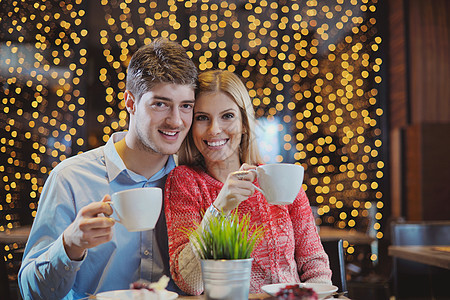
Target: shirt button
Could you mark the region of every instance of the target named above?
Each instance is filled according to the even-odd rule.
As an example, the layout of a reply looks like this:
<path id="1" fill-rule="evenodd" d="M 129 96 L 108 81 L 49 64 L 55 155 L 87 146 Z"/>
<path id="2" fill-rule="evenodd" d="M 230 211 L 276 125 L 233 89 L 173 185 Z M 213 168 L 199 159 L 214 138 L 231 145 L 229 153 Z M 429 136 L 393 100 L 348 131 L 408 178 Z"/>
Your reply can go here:
<path id="1" fill-rule="evenodd" d="M 145 250 L 144 253 L 145 256 L 147 256 L 151 253 L 147 250 Z"/>
<path id="2" fill-rule="evenodd" d="M 70 270 L 70 267 L 66 265 L 64 268 L 67 272 L 68 271 Z"/>

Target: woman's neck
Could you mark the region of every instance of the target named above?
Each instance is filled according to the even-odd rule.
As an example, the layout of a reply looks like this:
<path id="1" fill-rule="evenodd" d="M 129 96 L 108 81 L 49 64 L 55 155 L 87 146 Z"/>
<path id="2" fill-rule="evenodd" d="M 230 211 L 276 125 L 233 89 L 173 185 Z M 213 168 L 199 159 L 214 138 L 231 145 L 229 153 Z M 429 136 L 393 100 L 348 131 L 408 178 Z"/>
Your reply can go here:
<path id="1" fill-rule="evenodd" d="M 239 158 L 235 159 L 231 159 L 224 161 L 217 162 L 217 161 L 213 162 L 209 162 L 205 161 L 206 168 L 206 172 L 211 176 L 217 180 L 223 183 L 225 182 L 229 174 L 232 172 L 238 171 L 240 167 L 240 162 Z"/>

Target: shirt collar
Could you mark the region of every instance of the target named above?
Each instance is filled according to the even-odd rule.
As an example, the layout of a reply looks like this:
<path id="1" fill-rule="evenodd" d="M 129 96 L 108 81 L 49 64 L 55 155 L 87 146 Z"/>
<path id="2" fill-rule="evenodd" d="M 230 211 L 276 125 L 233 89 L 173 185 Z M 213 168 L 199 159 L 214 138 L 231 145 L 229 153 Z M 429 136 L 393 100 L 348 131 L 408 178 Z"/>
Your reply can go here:
<path id="1" fill-rule="evenodd" d="M 109 180 L 111 183 L 122 171 L 126 170 L 126 166 L 117 152 L 114 144 L 122 139 L 126 136 L 126 132 L 115 132 L 110 138 L 107 142 L 104 149 L 104 159 Z"/>
<path id="2" fill-rule="evenodd" d="M 135 178 L 138 177 L 145 178 L 138 174 L 137 174 L 132 171 L 127 169 L 123 161 L 117 152 L 114 144 L 122 139 L 126 136 L 127 132 L 117 132 L 112 134 L 112 135 L 106 144 L 104 150 L 104 159 L 108 177 L 110 183 L 118 177 L 122 173 L 128 173 L 130 176 Z M 167 175 L 176 166 L 175 161 L 172 154 L 170 155 L 164 167 L 151 177 L 148 181 L 154 181 L 159 179 Z M 135 181 L 141 181 L 140 179 Z"/>

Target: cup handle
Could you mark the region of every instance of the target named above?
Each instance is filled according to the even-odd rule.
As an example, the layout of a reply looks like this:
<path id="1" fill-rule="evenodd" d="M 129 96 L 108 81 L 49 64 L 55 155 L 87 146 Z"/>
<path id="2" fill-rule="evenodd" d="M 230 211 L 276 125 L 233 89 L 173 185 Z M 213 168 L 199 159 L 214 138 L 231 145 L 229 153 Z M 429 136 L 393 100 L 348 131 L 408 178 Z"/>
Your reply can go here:
<path id="1" fill-rule="evenodd" d="M 110 215 L 104 214 L 105 216 L 114 220 L 119 223 L 121 223 L 121 221 L 115 218 Z M 110 205 L 113 210 L 114 210 L 113 202 L 111 201 L 106 201 L 103 203 L 106 203 Z"/>
<path id="2" fill-rule="evenodd" d="M 252 183 L 253 187 L 260 192 L 265 196 L 264 191 L 260 188 L 256 186 L 256 185 Z"/>
<path id="3" fill-rule="evenodd" d="M 253 187 L 264 195 L 265 198 L 265 194 L 263 190 L 255 185 L 255 184 L 252 183 Z M 253 172 L 254 172 L 257 178 L 258 176 L 257 171 L 255 169 L 251 169 L 248 171 Z"/>

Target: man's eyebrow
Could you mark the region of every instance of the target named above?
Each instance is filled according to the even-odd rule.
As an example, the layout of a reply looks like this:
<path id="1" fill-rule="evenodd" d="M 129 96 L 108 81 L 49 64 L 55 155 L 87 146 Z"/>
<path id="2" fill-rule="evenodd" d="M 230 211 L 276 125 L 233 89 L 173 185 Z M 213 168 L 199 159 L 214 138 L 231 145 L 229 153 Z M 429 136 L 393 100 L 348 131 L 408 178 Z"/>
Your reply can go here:
<path id="1" fill-rule="evenodd" d="M 156 95 L 152 98 L 154 99 L 166 101 L 173 101 L 172 99 L 167 97 L 162 96 L 158 96 Z"/>
<path id="2" fill-rule="evenodd" d="M 160 96 L 156 95 L 152 98 L 157 100 L 173 102 L 173 99 L 168 97 Z M 182 102 L 187 102 L 192 103 L 190 102 L 194 103 L 195 101 L 195 99 L 185 99 L 187 100 L 182 100 Z"/>

